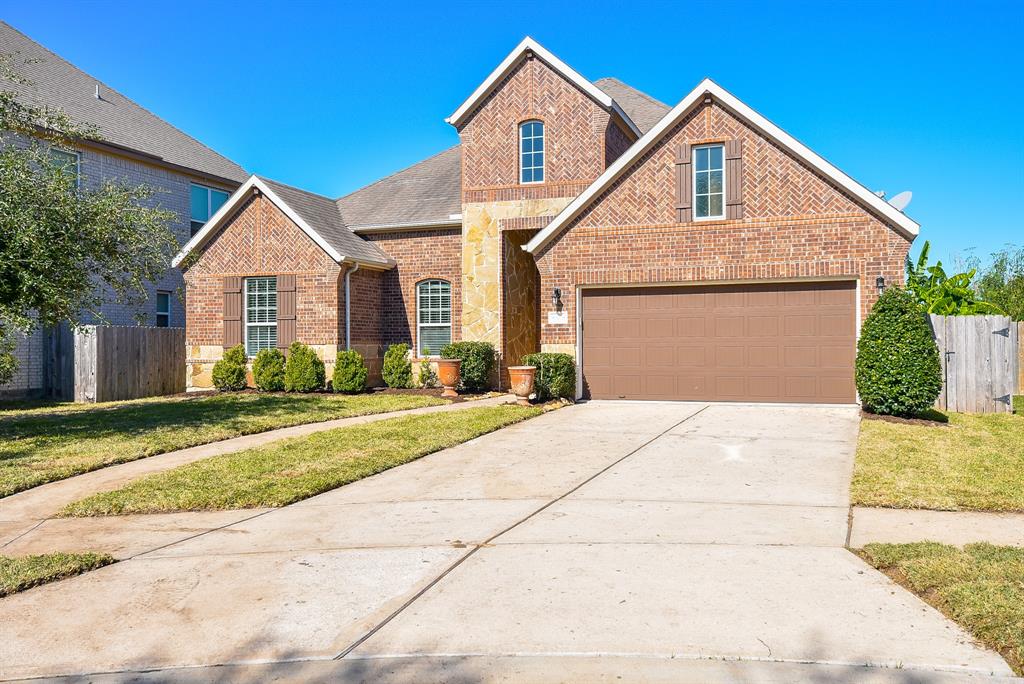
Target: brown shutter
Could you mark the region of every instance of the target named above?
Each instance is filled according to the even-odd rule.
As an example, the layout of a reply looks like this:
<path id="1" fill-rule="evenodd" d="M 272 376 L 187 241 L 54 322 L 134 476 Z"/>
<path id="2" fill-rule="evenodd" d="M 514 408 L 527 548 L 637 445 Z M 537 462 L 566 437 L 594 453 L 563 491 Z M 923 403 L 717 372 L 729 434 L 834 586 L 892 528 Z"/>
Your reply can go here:
<path id="1" fill-rule="evenodd" d="M 680 143 L 677 148 L 675 163 L 676 183 L 676 222 L 692 222 L 692 180 L 691 147 L 688 143 Z"/>
<path id="2" fill-rule="evenodd" d="M 228 348 L 241 344 L 243 335 L 242 314 L 242 278 L 238 276 L 228 276 L 223 278 L 223 324 L 224 328 L 223 339 L 223 347 Z"/>
<path id="3" fill-rule="evenodd" d="M 738 139 L 727 140 L 725 145 L 726 195 L 726 219 L 743 219 L 743 179 L 742 156 L 742 140 Z"/>
<path id="4" fill-rule="evenodd" d="M 296 278 L 294 274 L 277 275 L 277 347 L 283 350 L 287 349 L 296 339 Z"/>

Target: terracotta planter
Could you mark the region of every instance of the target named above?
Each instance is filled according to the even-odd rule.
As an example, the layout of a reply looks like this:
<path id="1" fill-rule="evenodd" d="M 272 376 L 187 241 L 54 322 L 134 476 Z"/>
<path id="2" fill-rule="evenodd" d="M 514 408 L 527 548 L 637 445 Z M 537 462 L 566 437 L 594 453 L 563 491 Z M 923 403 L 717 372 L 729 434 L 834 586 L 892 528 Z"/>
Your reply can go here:
<path id="1" fill-rule="evenodd" d="M 459 395 L 455 389 L 458 385 L 460 380 L 461 359 L 438 359 L 437 363 L 438 367 L 438 378 L 444 389 L 443 388 L 442 397 L 455 397 Z"/>
<path id="2" fill-rule="evenodd" d="M 509 374 L 511 391 L 516 395 L 518 399 L 517 403 L 522 406 L 529 406 L 529 398 L 534 389 L 536 370 L 536 366 L 511 366 L 508 368 Z"/>

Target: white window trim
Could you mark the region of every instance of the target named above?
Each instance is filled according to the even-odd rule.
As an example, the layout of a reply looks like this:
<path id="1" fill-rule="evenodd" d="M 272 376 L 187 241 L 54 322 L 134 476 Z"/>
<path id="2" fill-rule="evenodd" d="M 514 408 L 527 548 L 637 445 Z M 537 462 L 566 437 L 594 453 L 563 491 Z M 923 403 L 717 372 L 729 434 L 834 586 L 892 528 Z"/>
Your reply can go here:
<path id="1" fill-rule="evenodd" d="M 424 357 L 421 356 L 420 334 L 421 327 L 438 327 L 442 328 L 446 327 L 450 329 L 449 339 L 451 342 L 452 338 L 453 323 L 452 320 L 452 305 L 451 300 L 452 286 L 451 282 L 442 278 L 430 278 L 416 282 L 416 335 L 415 354 L 417 358 L 427 358 L 436 359 L 440 358 L 440 349 L 431 351 L 436 352 Z M 420 298 L 421 286 L 433 282 L 439 282 L 446 283 L 449 287 L 449 323 L 421 323 L 420 318 L 421 307 L 420 304 Z"/>
<path id="2" fill-rule="evenodd" d="M 61 153 L 73 156 L 75 160 L 75 175 L 76 187 L 81 188 L 81 175 L 80 171 L 81 167 L 81 151 L 73 150 L 57 147 L 53 147 L 52 150 Z"/>
<path id="3" fill-rule="evenodd" d="M 189 197 L 190 205 L 190 233 L 192 232 L 191 225 L 194 222 L 199 223 L 191 217 L 191 187 L 198 187 L 206 190 L 207 206 L 207 218 L 195 232 L 198 233 L 209 221 L 216 213 L 212 208 L 212 195 L 213 191 L 221 192 L 226 195 L 224 203 L 222 205 L 227 203 L 231 196 L 230 192 L 222 189 L 194 182 L 190 182 L 190 193 Z"/>
<path id="4" fill-rule="evenodd" d="M 547 177 L 546 170 L 546 163 L 547 159 L 546 150 L 546 134 L 547 134 L 545 122 L 539 119 L 529 119 L 519 123 L 517 141 L 519 165 L 518 172 L 518 177 L 520 185 L 527 185 L 540 184 L 544 183 Z M 524 126 L 533 123 L 541 123 L 542 135 L 540 136 L 541 144 L 542 164 L 540 168 L 543 177 L 541 180 L 523 181 L 523 175 L 524 168 L 523 163 L 524 153 L 522 149 L 523 133 Z M 531 136 L 531 139 L 536 140 L 536 136 Z M 530 166 L 531 170 L 538 168 Z M 531 155 L 537 151 L 532 150 Z"/>
<path id="5" fill-rule="evenodd" d="M 275 316 L 272 322 L 249 323 L 248 318 L 248 286 L 249 282 L 263 279 L 274 278 L 275 282 L 275 296 L 277 293 L 277 283 L 276 276 L 252 276 L 254 277 L 244 278 L 242 291 L 243 297 L 243 305 L 242 309 L 243 323 L 243 344 L 248 358 L 255 358 L 255 354 L 249 355 L 248 334 L 249 327 L 271 327 L 275 328 L 275 334 L 277 327 L 277 314 L 279 302 L 275 305 Z"/>
<path id="6" fill-rule="evenodd" d="M 170 291 L 162 290 L 157 290 L 156 305 L 156 321 L 158 326 L 160 316 L 166 316 L 167 320 L 167 327 L 171 327 L 172 319 L 172 307 L 171 298 L 172 294 Z M 159 309 L 160 295 L 167 295 L 167 307 L 166 311 L 162 311 Z"/>
<path id="7" fill-rule="evenodd" d="M 693 146 L 691 150 L 691 163 L 692 211 L 691 209 L 693 221 L 709 221 L 724 220 L 727 214 L 726 203 L 727 192 L 726 191 L 728 180 L 726 170 L 725 143 L 709 143 L 700 145 Z M 716 147 L 721 148 L 722 152 L 722 166 L 721 170 L 722 174 L 722 214 L 703 217 L 697 217 L 697 187 L 696 178 L 698 174 L 695 154 L 697 150 L 714 148 Z M 706 193 L 710 197 L 711 194 L 719 194 L 717 193 Z"/>

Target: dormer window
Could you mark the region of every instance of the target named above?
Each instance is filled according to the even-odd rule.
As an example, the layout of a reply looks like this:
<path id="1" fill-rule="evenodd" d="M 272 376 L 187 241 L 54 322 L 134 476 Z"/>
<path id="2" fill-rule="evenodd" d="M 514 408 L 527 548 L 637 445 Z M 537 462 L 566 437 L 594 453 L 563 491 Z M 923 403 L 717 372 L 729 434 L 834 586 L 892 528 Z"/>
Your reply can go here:
<path id="1" fill-rule="evenodd" d="M 530 183 L 540 183 L 544 181 L 544 124 L 540 121 L 527 121 L 519 125 L 520 155 L 520 182 L 525 184 Z"/>
<path id="2" fill-rule="evenodd" d="M 694 218 L 698 220 L 705 219 L 720 219 L 725 218 L 725 185 L 724 144 L 698 146 L 693 149 L 694 159 Z"/>

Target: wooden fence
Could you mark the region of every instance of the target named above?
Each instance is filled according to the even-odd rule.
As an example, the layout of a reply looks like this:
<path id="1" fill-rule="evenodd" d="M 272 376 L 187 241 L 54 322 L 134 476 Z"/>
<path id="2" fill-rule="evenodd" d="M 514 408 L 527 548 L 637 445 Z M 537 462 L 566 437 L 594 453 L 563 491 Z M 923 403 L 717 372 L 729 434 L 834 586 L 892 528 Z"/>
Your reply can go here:
<path id="1" fill-rule="evenodd" d="M 47 383 L 50 395 L 56 398 L 81 402 L 102 402 L 171 394 L 184 392 L 186 383 L 184 329 L 124 326 L 86 326 L 74 331 L 64 324 L 50 333 L 47 366 Z"/>
<path id="2" fill-rule="evenodd" d="M 1017 364 L 1018 374 L 1016 394 L 1020 395 L 1024 395 L 1024 321 L 1020 321 L 1016 323 L 1018 336 L 1017 341 L 1018 347 Z"/>
<path id="3" fill-rule="evenodd" d="M 1020 327 L 1007 316 L 941 316 L 931 315 L 931 322 L 940 354 L 944 383 L 943 389 L 936 403 L 937 407 L 944 410 L 972 413 L 1012 412 L 1013 394 L 1018 391 L 1019 335 Z"/>

